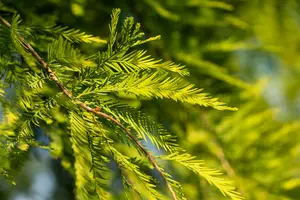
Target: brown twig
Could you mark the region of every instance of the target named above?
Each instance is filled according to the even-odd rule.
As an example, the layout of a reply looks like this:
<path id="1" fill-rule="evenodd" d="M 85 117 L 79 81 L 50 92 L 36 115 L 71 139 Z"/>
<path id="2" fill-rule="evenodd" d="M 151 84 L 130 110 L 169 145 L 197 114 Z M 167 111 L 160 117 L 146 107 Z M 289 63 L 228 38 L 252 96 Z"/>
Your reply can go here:
<path id="1" fill-rule="evenodd" d="M 99 108 L 93 108 L 87 105 L 79 100 L 74 98 L 71 92 L 66 88 L 53 71 L 52 71 L 47 62 L 45 62 L 43 58 L 39 56 L 39 55 L 33 48 L 22 36 L 18 35 L 18 36 L 29 52 L 35 57 L 45 70 L 48 74 L 51 80 L 54 81 L 64 94 L 72 100 L 77 104 L 83 109 L 89 112 L 91 112 L 108 120 L 109 120 L 122 129 L 127 135 L 142 151 L 148 159 L 153 166 L 159 173 L 164 180 L 174 200 L 177 200 L 176 194 L 165 176 L 152 155 L 150 154 L 137 138 L 135 138 L 127 128 L 117 120 L 110 116 L 105 113 L 99 111 Z M 11 28 L 11 24 L 6 20 L 0 16 L 0 21 L 4 24 L 9 28 Z"/>

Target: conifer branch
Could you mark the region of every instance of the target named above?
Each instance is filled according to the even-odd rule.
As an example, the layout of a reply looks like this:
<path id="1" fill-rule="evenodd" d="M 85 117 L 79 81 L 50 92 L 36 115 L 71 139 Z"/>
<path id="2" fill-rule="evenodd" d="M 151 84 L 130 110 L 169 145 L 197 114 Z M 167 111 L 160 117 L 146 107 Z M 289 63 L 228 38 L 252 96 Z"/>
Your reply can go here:
<path id="1" fill-rule="evenodd" d="M 157 170 L 160 175 L 164 180 L 168 188 L 171 193 L 174 200 L 178 200 L 175 193 L 169 182 L 161 169 L 158 165 L 153 156 L 146 149 L 137 138 L 135 138 L 131 132 L 122 124 L 117 120 L 110 116 L 105 113 L 98 111 L 98 109 L 97 108 L 93 108 L 87 105 L 79 100 L 74 98 L 71 93 L 63 84 L 59 79 L 54 72 L 50 67 L 48 63 L 44 61 L 44 60 L 25 39 L 25 38 L 20 35 L 18 35 L 18 36 L 26 49 L 34 56 L 46 71 L 48 74 L 51 80 L 54 81 L 63 93 L 82 108 L 87 111 L 93 113 L 106 119 L 109 120 L 122 129 L 127 135 L 142 151 L 156 170 Z M 11 28 L 11 24 L 6 20 L 2 17 L 0 15 L 0 21 L 10 29 Z"/>

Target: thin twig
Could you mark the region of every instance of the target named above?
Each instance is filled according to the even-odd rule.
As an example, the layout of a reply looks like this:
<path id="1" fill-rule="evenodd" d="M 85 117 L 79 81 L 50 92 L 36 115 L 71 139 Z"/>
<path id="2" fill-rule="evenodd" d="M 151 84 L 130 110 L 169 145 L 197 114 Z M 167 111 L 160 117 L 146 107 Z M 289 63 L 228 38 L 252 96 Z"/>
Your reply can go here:
<path id="1" fill-rule="evenodd" d="M 33 48 L 22 36 L 18 35 L 20 39 L 25 46 L 28 50 L 38 61 L 46 71 L 48 74 L 51 80 L 55 82 L 64 94 L 72 100 L 82 108 L 87 111 L 95 114 L 113 122 L 113 123 L 121 128 L 127 135 L 142 151 L 146 156 L 155 169 L 156 169 L 164 180 L 168 188 L 171 193 L 174 200 L 177 200 L 176 194 L 165 176 L 152 155 L 146 149 L 137 138 L 135 138 L 127 128 L 117 120 L 112 117 L 89 106 L 77 99 L 73 97 L 71 92 L 66 88 L 53 71 L 52 71 L 47 62 L 45 62 L 43 58 L 39 56 L 39 55 Z M 6 20 L 0 16 L 0 21 L 4 24 L 9 28 L 11 28 L 11 24 Z"/>
<path id="2" fill-rule="evenodd" d="M 205 129 L 209 132 L 216 147 L 217 148 L 216 155 L 218 158 L 223 168 L 228 175 L 228 176 L 232 178 L 237 179 L 237 176 L 235 171 L 226 157 L 222 147 L 216 136 L 217 134 L 215 130 L 211 125 L 205 113 L 202 113 L 201 116 L 201 120 L 202 118 Z M 241 188 L 238 189 L 241 194 L 244 194 L 244 190 Z"/>
<path id="3" fill-rule="evenodd" d="M 201 120 L 202 118 L 205 129 L 211 133 L 212 139 L 215 144 L 217 148 L 217 153 L 216 151 L 217 156 L 219 159 L 223 168 L 227 173 L 230 177 L 235 177 L 236 175 L 235 171 L 233 169 L 229 163 L 229 162 L 226 158 L 223 150 L 218 140 L 217 140 L 215 131 L 211 126 L 207 117 L 203 112 L 201 115 Z"/>
<path id="4" fill-rule="evenodd" d="M 135 189 L 137 188 L 134 188 L 134 183 L 130 178 L 128 174 L 125 169 L 122 168 L 117 161 L 115 161 L 117 166 L 118 166 L 118 168 L 120 171 L 121 175 L 125 177 L 124 179 L 125 179 L 124 181 L 131 186 L 132 186 L 132 190 L 134 191 L 134 200 L 140 200 L 141 198 L 140 192 Z M 124 189 L 125 191 L 125 187 L 124 185 Z"/>
<path id="5" fill-rule="evenodd" d="M 11 28 L 11 24 L 3 18 L 0 16 L 0 21 L 4 24 L 9 28 Z"/>

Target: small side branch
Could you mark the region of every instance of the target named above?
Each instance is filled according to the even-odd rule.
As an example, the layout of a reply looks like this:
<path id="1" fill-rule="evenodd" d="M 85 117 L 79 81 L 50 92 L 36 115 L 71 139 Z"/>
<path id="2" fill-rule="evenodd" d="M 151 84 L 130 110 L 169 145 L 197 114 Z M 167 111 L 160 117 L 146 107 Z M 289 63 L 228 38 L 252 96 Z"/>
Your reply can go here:
<path id="1" fill-rule="evenodd" d="M 226 158 L 223 150 L 219 142 L 216 137 L 216 133 L 214 129 L 211 127 L 210 123 L 205 114 L 206 113 L 202 113 L 201 116 L 202 121 L 203 119 L 204 128 L 211 133 L 212 139 L 215 144 L 217 148 L 217 150 L 216 154 L 221 163 L 221 164 L 223 168 L 230 177 L 236 177 L 236 174 L 234 170 L 231 166 L 229 162 Z"/>
<path id="2" fill-rule="evenodd" d="M 55 82 L 56 84 L 64 94 L 83 109 L 87 111 L 95 114 L 108 120 L 109 120 L 122 129 L 126 134 L 142 151 L 149 161 L 153 166 L 159 173 L 164 180 L 174 200 L 177 200 L 176 194 L 165 176 L 152 155 L 146 149 L 137 138 L 135 138 L 131 132 L 122 124 L 117 120 L 110 116 L 105 113 L 101 112 L 97 108 L 93 108 L 87 105 L 79 100 L 74 98 L 71 93 L 63 84 L 59 79 L 56 74 L 52 71 L 48 63 L 44 61 L 45 60 L 41 57 L 39 55 L 34 49 L 22 36 L 18 35 L 18 36 L 22 42 L 28 50 L 37 60 L 48 74 L 51 80 Z M 11 24 L 6 20 L 2 17 L 0 15 L 0 21 L 9 28 L 11 28 Z"/>
<path id="3" fill-rule="evenodd" d="M 206 113 L 201 113 L 201 118 L 203 121 L 204 127 L 210 134 L 212 138 L 212 140 L 216 147 L 217 148 L 216 155 L 220 162 L 224 170 L 228 175 L 229 177 L 234 178 L 235 178 L 236 180 L 237 176 L 235 171 L 226 157 L 222 147 L 220 143 L 216 137 L 217 134 L 215 130 L 211 125 L 205 114 Z M 240 187 L 239 192 L 242 194 L 244 194 L 244 192 Z"/>

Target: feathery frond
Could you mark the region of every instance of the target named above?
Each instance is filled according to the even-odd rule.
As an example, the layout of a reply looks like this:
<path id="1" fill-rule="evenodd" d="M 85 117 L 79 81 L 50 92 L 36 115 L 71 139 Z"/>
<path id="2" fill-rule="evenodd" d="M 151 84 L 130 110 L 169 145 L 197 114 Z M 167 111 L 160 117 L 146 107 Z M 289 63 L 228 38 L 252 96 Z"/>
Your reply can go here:
<path id="1" fill-rule="evenodd" d="M 11 39 L 15 47 L 19 53 L 23 56 L 26 61 L 27 64 L 34 69 L 35 69 L 36 65 L 34 57 L 28 52 L 27 53 L 27 48 L 24 44 L 22 40 L 20 38 L 20 32 L 18 27 L 22 20 L 21 21 L 20 15 L 15 14 L 12 19 L 11 28 Z"/>
<path id="2" fill-rule="evenodd" d="M 165 151 L 170 152 L 176 152 L 180 150 L 180 148 L 176 140 L 176 137 L 167 132 L 163 126 L 157 123 L 149 117 L 145 114 L 132 108 L 126 107 L 121 107 L 123 108 L 113 109 L 114 110 L 105 108 L 105 110 L 109 112 L 113 115 L 115 115 L 122 121 L 129 125 L 129 128 L 134 130 L 137 134 L 139 138 L 140 139 L 146 142 L 149 140 L 157 149 L 163 148 Z"/>
<path id="3" fill-rule="evenodd" d="M 113 156 L 116 162 L 118 163 L 119 167 L 129 170 L 135 173 L 137 177 L 143 184 L 146 188 L 148 192 L 152 195 L 153 199 L 162 199 L 162 195 L 155 189 L 156 187 L 156 185 L 155 185 L 152 177 L 142 172 L 141 171 L 139 166 L 129 161 L 131 160 L 127 157 L 128 156 L 123 155 L 117 151 L 117 150 L 112 147 L 109 147 L 109 149 L 113 154 Z"/>
<path id="4" fill-rule="evenodd" d="M 236 110 L 236 108 L 231 108 L 224 105 L 224 103 L 218 101 L 218 99 L 209 97 L 207 93 L 201 93 L 202 89 L 195 88 L 194 85 L 187 83 L 183 79 L 179 78 L 173 78 L 169 76 L 165 73 L 161 73 L 157 72 L 151 74 L 144 72 L 145 73 L 138 74 L 132 73 L 127 75 L 119 75 L 118 78 L 112 78 L 113 81 L 108 81 L 104 83 L 106 84 L 99 87 L 99 93 L 120 92 L 132 93 L 138 96 L 141 95 L 149 98 L 153 97 L 160 98 L 166 98 L 171 99 L 175 101 L 180 101 L 184 103 L 194 104 L 207 107 L 209 106 L 221 110 Z"/>
<path id="5" fill-rule="evenodd" d="M 78 199 L 106 199 L 107 193 L 107 186 L 105 183 L 105 178 L 103 174 L 107 169 L 106 163 L 108 162 L 107 158 L 98 153 L 102 153 L 101 140 L 97 139 L 98 143 L 93 140 L 96 136 L 90 132 L 90 128 L 87 124 L 79 115 L 74 112 L 70 112 L 70 129 L 72 138 L 71 140 L 72 144 L 72 148 L 74 152 L 75 161 L 74 168 L 75 166 L 76 186 L 76 193 Z"/>
<path id="6" fill-rule="evenodd" d="M 187 153 L 180 154 L 176 153 L 164 156 L 160 156 L 161 159 L 166 160 L 178 162 L 180 164 L 184 166 L 198 175 L 205 178 L 209 183 L 215 185 L 223 194 L 223 195 L 231 197 L 234 200 L 239 200 L 244 199 L 239 193 L 235 191 L 235 187 L 232 186 L 232 181 L 228 181 L 222 178 L 218 177 L 219 176 L 223 174 L 219 171 L 219 170 L 206 167 L 204 161 L 200 160 L 195 160 L 195 157 Z"/>
<path id="7" fill-rule="evenodd" d="M 50 25 L 46 26 L 40 26 L 32 25 L 30 28 L 34 31 L 38 33 L 42 33 L 43 34 L 52 36 L 57 39 L 60 37 L 62 37 L 68 41 L 68 42 L 75 43 L 95 43 L 106 44 L 107 42 L 106 40 L 102 39 L 99 37 L 91 35 L 76 29 L 70 29 L 69 27 L 63 26 Z"/>

